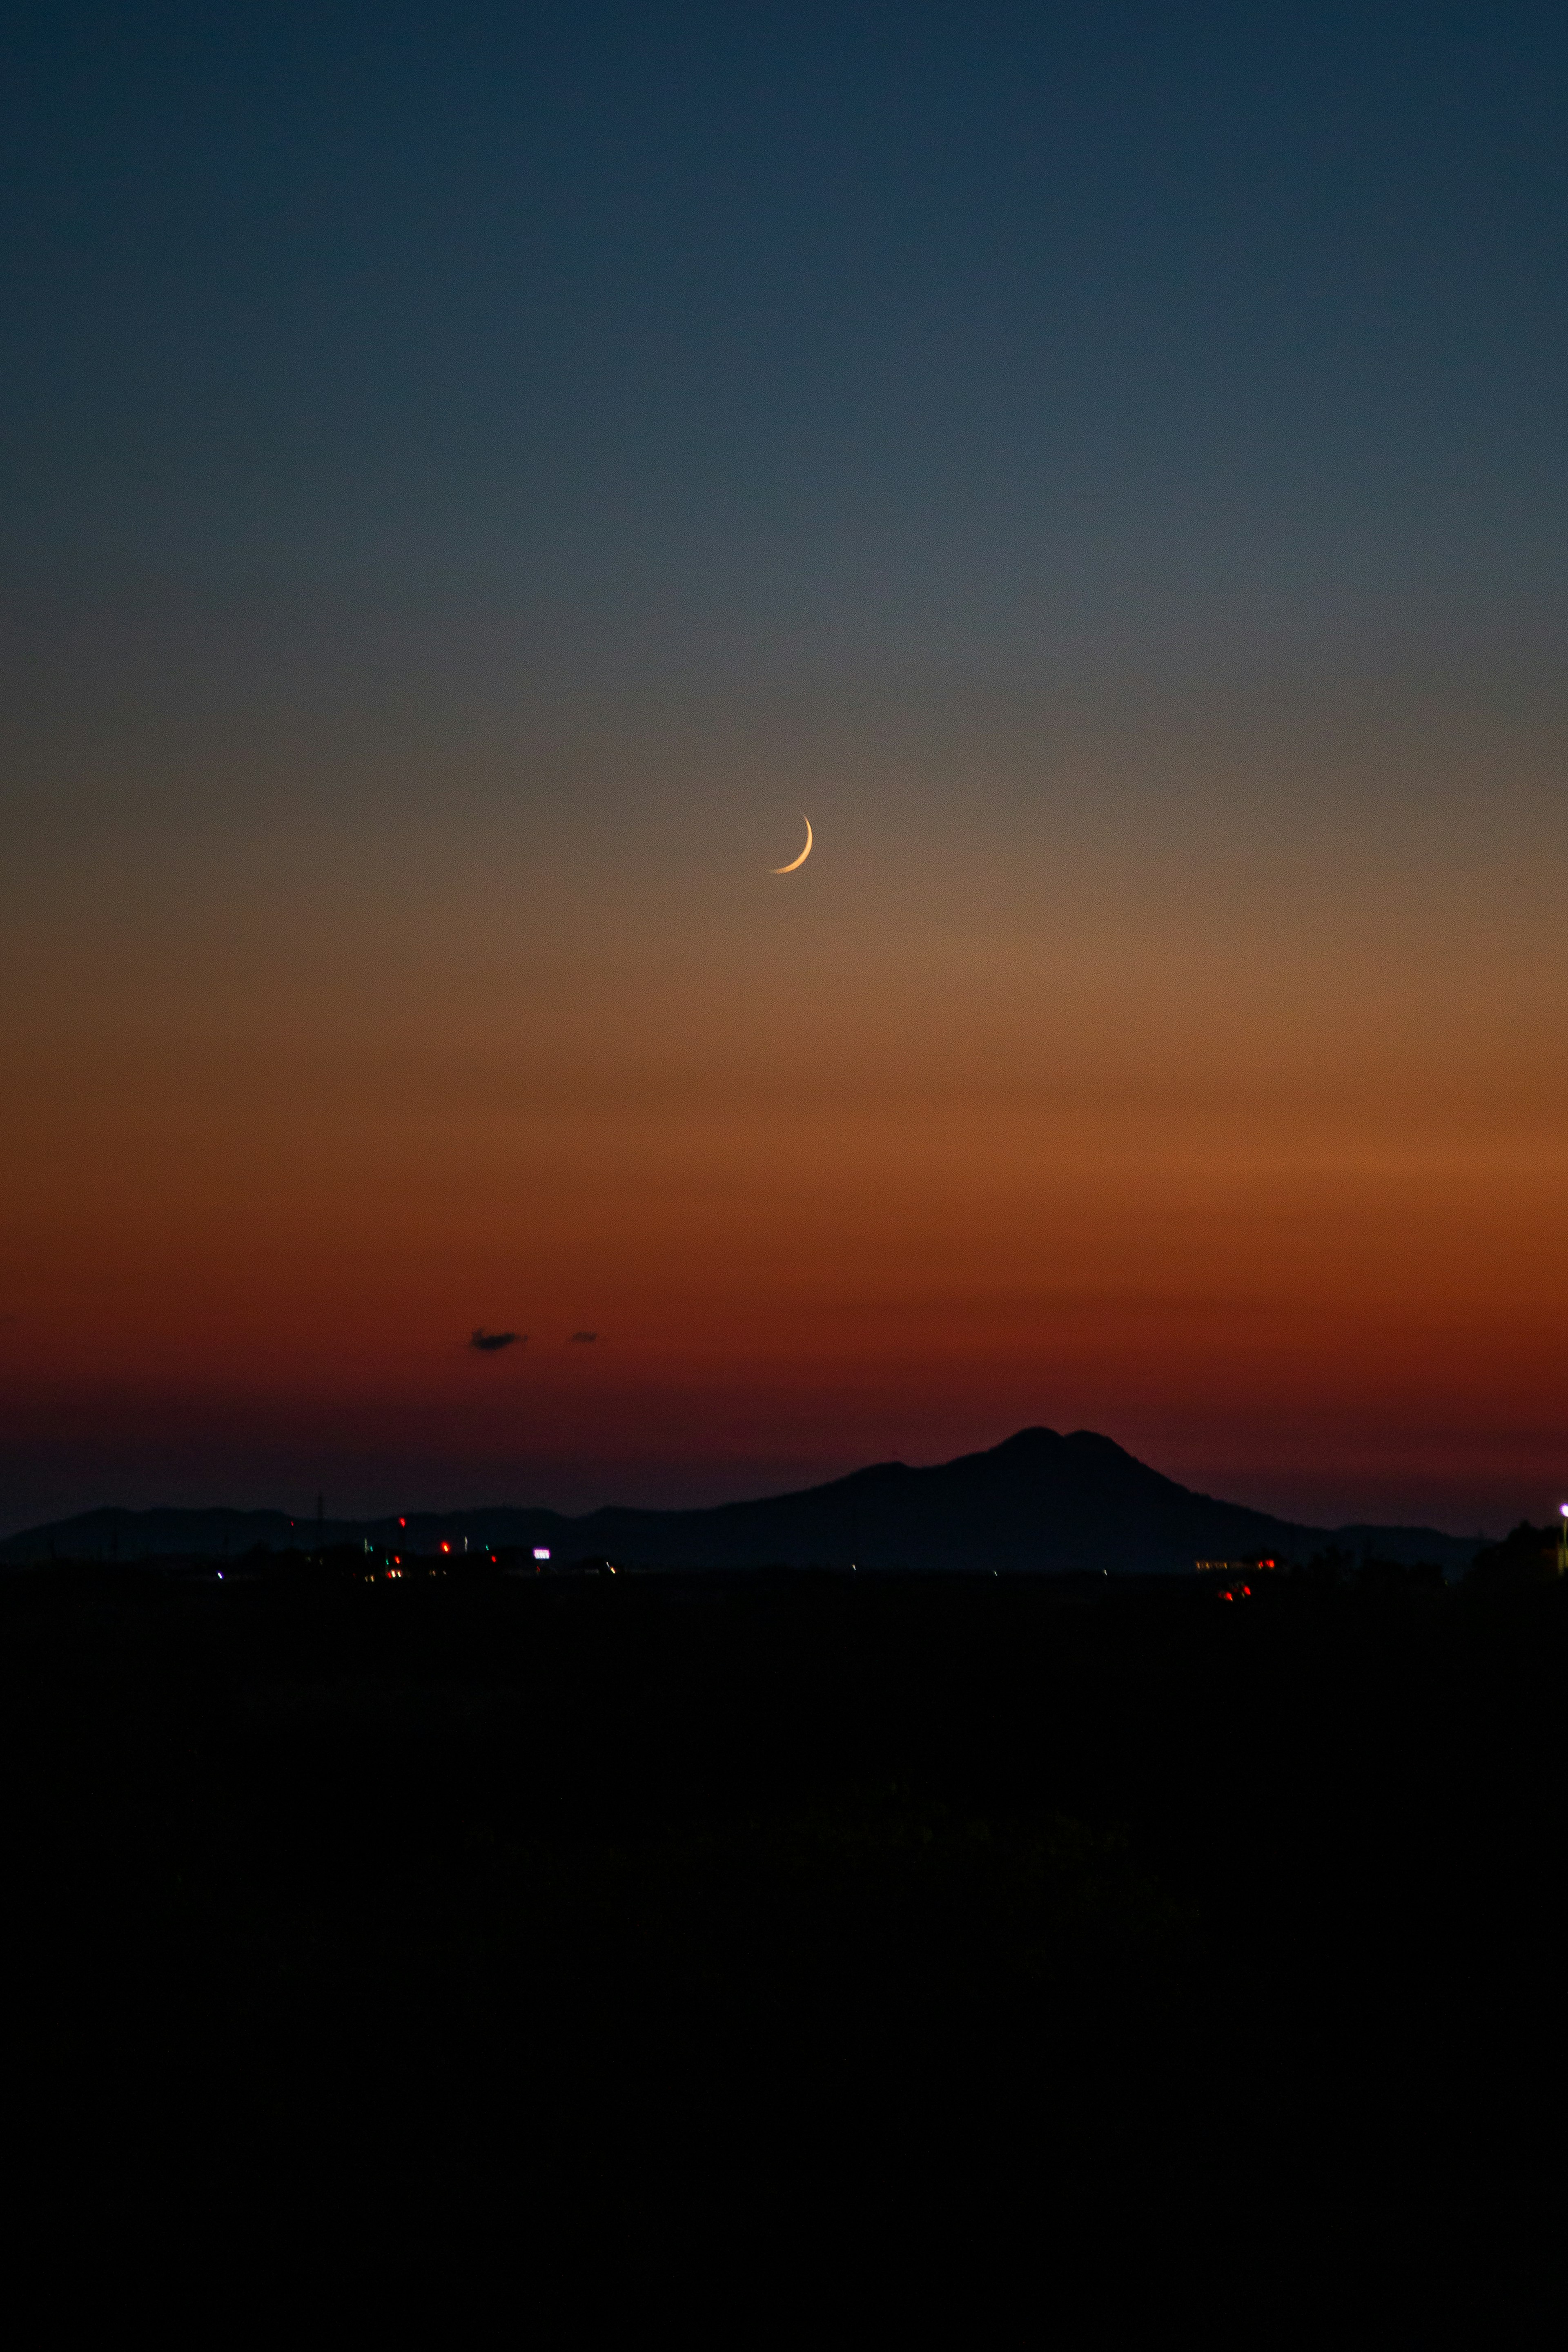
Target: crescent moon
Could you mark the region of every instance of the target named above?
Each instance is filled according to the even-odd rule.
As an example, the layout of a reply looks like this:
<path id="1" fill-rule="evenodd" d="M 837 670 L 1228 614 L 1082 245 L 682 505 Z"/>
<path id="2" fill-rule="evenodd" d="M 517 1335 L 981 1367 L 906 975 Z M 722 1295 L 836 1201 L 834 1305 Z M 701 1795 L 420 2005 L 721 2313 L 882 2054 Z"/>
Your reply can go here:
<path id="1" fill-rule="evenodd" d="M 811 851 L 813 844 L 812 832 L 809 818 L 806 818 L 806 845 L 799 856 L 789 864 L 771 870 L 777 875 L 784 875 L 793 872 L 802 866 Z"/>

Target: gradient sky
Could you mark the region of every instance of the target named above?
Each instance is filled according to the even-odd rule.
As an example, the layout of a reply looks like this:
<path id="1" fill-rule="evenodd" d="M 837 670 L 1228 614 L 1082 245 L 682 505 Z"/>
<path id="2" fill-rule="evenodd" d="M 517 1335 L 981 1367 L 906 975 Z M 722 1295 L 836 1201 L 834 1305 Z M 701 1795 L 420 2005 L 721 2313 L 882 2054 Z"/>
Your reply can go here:
<path id="1" fill-rule="evenodd" d="M 0 1528 L 109 1500 L 329 1507 L 706 1500 L 992 1443 L 1025 1423 L 1097 1427 L 1189 1484 L 1290 1513 L 1499 1528 L 1568 1493 L 1568 20 L 1553 6 L 1076 6 L 72 7 L 13 9 L 0 55 Z M 529 1335 L 493 1354 L 467 1346 L 477 1324 Z"/>

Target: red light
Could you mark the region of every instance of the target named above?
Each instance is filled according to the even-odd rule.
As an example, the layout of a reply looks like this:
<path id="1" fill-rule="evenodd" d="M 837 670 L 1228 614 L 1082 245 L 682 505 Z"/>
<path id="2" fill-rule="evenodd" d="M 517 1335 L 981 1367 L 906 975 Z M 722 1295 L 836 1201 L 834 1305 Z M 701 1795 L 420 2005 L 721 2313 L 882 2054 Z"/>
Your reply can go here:
<path id="1" fill-rule="evenodd" d="M 450 1553 L 451 1547 L 449 1542 L 443 1541 L 440 1548 L 444 1554 Z"/>
<path id="2" fill-rule="evenodd" d="M 406 1528 L 406 1518 L 401 1517 L 398 1523 L 401 1528 Z"/>
<path id="3" fill-rule="evenodd" d="M 1242 1589 L 1243 1597 L 1251 1597 L 1251 1588 L 1245 1586 Z"/>

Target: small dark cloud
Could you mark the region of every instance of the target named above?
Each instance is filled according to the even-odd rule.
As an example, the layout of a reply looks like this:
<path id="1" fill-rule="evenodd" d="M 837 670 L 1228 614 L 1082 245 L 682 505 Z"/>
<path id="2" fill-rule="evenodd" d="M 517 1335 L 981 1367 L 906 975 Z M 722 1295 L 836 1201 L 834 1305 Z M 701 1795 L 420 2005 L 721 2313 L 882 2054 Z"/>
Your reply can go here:
<path id="1" fill-rule="evenodd" d="M 527 1335 L 512 1331 L 486 1332 L 481 1326 L 473 1332 L 469 1344 L 472 1349 L 488 1353 L 499 1351 L 512 1345 L 526 1342 Z"/>
<path id="2" fill-rule="evenodd" d="M 596 1331 L 578 1330 L 571 1335 L 571 1344 L 593 1344 L 597 1342 L 598 1335 Z"/>

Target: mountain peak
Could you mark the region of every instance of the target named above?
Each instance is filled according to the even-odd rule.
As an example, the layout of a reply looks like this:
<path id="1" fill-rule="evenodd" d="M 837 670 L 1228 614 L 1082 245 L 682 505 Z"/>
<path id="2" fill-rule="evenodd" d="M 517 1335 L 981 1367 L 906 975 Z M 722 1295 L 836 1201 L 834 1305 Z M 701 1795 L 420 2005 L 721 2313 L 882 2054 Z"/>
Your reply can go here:
<path id="1" fill-rule="evenodd" d="M 1042 1425 L 1029 1425 L 985 1451 L 993 1455 L 1021 1452 L 1039 1452 L 1067 1443 L 1059 1433 Z"/>

